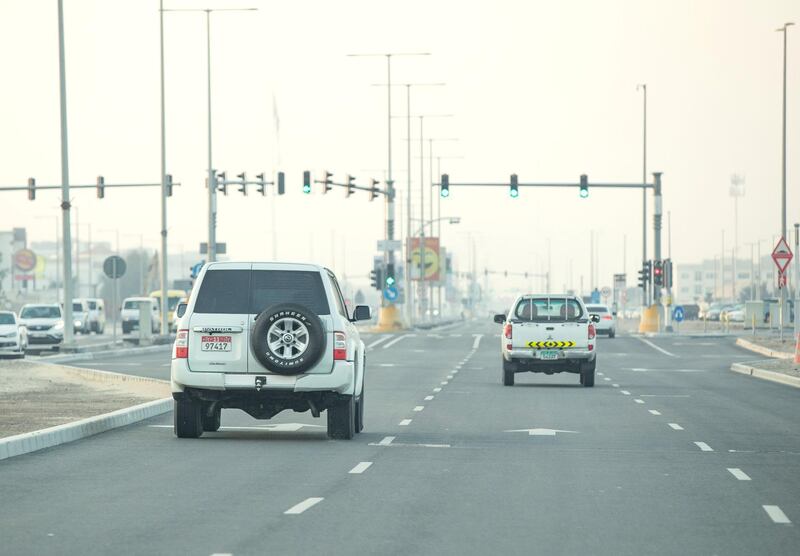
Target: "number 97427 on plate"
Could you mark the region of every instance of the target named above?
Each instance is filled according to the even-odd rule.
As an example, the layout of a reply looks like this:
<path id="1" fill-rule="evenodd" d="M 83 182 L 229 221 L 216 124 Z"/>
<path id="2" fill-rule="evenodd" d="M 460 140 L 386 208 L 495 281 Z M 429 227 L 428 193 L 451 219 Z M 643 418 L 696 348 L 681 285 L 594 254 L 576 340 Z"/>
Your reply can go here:
<path id="1" fill-rule="evenodd" d="M 232 340 L 232 336 L 201 336 L 201 351 L 215 351 L 228 352 L 232 350 L 231 344 Z"/>

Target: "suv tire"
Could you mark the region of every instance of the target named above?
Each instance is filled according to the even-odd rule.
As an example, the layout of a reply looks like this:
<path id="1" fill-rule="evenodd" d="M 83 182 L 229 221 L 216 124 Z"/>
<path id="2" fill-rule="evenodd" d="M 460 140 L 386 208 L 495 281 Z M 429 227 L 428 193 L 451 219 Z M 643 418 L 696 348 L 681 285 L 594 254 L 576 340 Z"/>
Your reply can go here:
<path id="1" fill-rule="evenodd" d="M 313 367 L 323 355 L 326 345 L 326 339 L 322 322 L 316 314 L 304 306 L 296 304 L 277 304 L 261 312 L 254 323 L 250 338 L 250 344 L 255 358 L 267 369 L 280 375 L 294 375 L 299 374 Z M 286 341 L 280 336 L 283 331 L 286 335 Z M 281 348 L 282 354 L 276 350 Z"/>
<path id="2" fill-rule="evenodd" d="M 207 408 L 203 408 L 202 415 L 202 427 L 203 431 L 210 432 L 214 432 L 218 431 L 221 425 L 221 408 L 217 407 L 213 413 L 209 415 L 206 409 Z"/>
<path id="3" fill-rule="evenodd" d="M 197 438 L 201 436 L 203 431 L 202 414 L 202 408 L 201 404 L 190 399 L 185 399 L 181 400 L 176 400 L 174 406 L 174 432 L 178 438 Z"/>
<path id="4" fill-rule="evenodd" d="M 596 363 L 595 362 L 586 365 L 582 365 L 581 370 L 581 384 L 585 387 L 593 387 L 595 380 L 595 375 Z"/>
<path id="5" fill-rule="evenodd" d="M 502 358 L 502 381 L 504 386 L 514 386 L 515 380 L 515 365 L 511 362 L 505 360 L 505 358 Z"/>
<path id="6" fill-rule="evenodd" d="M 364 426 L 364 402 L 365 390 L 362 385 L 362 393 L 358 398 L 356 402 L 355 413 L 355 433 L 362 433 Z"/>
<path id="7" fill-rule="evenodd" d="M 327 409 L 327 434 L 329 438 L 336 439 L 349 440 L 353 438 L 355 434 L 356 424 L 356 411 L 355 396 L 349 395 L 345 402 Z"/>

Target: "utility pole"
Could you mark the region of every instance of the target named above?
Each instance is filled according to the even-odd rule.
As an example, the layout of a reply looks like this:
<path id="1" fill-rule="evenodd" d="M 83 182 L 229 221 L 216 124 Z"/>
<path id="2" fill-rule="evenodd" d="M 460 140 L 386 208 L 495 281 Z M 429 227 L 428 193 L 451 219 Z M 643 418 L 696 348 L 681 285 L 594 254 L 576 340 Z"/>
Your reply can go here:
<path id="1" fill-rule="evenodd" d="M 160 266 L 161 312 L 161 333 L 165 335 L 170 329 L 168 319 L 168 253 L 167 202 L 166 151 L 165 95 L 164 37 L 163 0 L 159 1 L 160 49 L 160 126 L 161 198 L 161 243 Z"/>
<path id="2" fill-rule="evenodd" d="M 62 239 L 64 266 L 64 287 L 63 310 L 64 331 L 63 348 L 70 349 L 74 347 L 74 323 L 72 307 L 73 289 L 71 241 L 70 200 L 67 112 L 64 32 L 63 0 L 58 0 L 58 33 L 59 55 L 59 79 L 61 155 L 62 227 Z"/>
<path id="3" fill-rule="evenodd" d="M 641 89 L 643 92 L 643 157 L 642 184 L 646 183 L 647 173 L 647 85 L 644 84 L 637 85 L 637 90 Z M 642 261 L 647 262 L 647 211 L 646 190 L 643 190 L 642 206 L 643 212 Z M 645 306 L 649 305 L 649 299 L 647 290 L 649 286 L 643 285 L 643 297 Z"/>
<path id="4" fill-rule="evenodd" d="M 787 47 L 788 27 L 794 24 L 792 22 L 788 22 L 776 31 L 783 33 L 783 91 L 782 114 L 782 147 L 781 198 L 781 237 L 786 238 L 787 234 L 786 209 L 786 133 L 787 125 L 786 121 L 787 107 Z M 780 300 L 781 308 L 780 313 L 781 341 L 783 341 L 783 326 L 784 320 L 783 316 L 786 309 L 786 286 L 780 288 Z"/>

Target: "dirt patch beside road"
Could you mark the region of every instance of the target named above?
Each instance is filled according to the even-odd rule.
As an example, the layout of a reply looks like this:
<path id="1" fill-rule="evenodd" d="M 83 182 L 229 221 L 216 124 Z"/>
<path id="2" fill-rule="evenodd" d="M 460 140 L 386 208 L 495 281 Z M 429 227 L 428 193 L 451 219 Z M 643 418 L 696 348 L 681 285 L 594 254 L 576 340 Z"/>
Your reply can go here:
<path id="1" fill-rule="evenodd" d="M 170 396 L 169 384 L 123 376 L 112 373 L 97 373 L 65 366 L 24 361 L 4 361 L 0 362 L 0 438 L 67 423 Z"/>

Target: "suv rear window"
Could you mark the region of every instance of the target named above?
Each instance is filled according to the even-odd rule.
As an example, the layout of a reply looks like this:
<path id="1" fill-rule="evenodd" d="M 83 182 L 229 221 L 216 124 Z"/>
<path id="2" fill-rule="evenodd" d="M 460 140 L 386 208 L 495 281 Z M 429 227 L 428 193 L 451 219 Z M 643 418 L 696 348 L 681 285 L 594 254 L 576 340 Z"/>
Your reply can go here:
<path id="1" fill-rule="evenodd" d="M 330 314 L 327 298 L 319 273 L 310 271 L 254 270 L 214 270 L 206 273 L 200 288 L 194 310 L 197 313 L 238 314 L 256 314 L 278 303 L 294 303 L 306 306 L 317 315 L 326 315 Z"/>
<path id="2" fill-rule="evenodd" d="M 540 298 L 529 298 L 520 300 L 514 310 L 514 316 L 516 320 L 532 322 L 565 321 L 576 321 L 582 318 L 584 315 L 581 307 L 577 300 L 569 298 L 545 297 Z"/>

